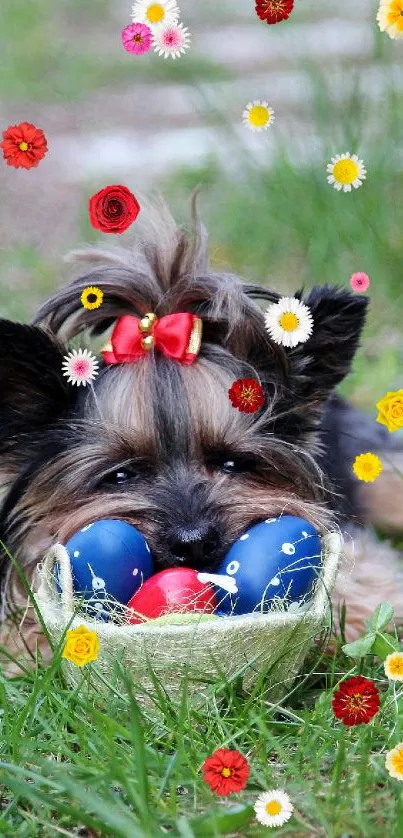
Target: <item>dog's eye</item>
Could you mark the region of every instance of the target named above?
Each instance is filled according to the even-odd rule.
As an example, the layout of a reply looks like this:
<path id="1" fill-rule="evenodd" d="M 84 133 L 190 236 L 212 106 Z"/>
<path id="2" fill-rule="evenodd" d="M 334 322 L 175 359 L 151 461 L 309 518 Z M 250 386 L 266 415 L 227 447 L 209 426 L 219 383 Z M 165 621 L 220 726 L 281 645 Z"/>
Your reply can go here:
<path id="1" fill-rule="evenodd" d="M 235 461 L 233 460 L 226 460 L 226 461 L 222 463 L 221 467 L 224 472 L 228 473 L 232 473 L 236 471 L 237 471 L 237 465 Z"/>
<path id="2" fill-rule="evenodd" d="M 125 469 L 124 469 L 117 471 L 113 474 L 113 478 L 117 485 L 118 484 L 122 484 L 128 482 L 133 475 L 132 474 L 132 473 Z"/>
<path id="3" fill-rule="evenodd" d="M 251 472 L 255 471 L 256 465 L 255 461 L 250 458 L 242 457 L 236 457 L 232 458 L 226 458 L 216 459 L 214 465 L 222 471 L 227 474 Z"/>
<path id="4" fill-rule="evenodd" d="M 110 473 L 103 478 L 103 483 L 110 485 L 123 485 L 133 479 L 134 475 L 133 471 L 128 469 L 122 468 Z"/>

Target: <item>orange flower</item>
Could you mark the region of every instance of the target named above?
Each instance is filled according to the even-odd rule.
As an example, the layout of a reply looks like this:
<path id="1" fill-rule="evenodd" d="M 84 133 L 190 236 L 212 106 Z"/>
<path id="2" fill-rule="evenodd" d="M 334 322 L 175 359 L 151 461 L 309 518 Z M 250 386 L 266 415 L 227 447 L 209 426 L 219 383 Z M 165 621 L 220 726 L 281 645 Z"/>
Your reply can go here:
<path id="1" fill-rule="evenodd" d="M 77 629 L 67 631 L 66 642 L 63 650 L 62 657 L 72 662 L 78 666 L 82 666 L 97 659 L 100 646 L 99 638 L 97 633 L 88 629 L 84 625 L 80 625 Z"/>
<path id="2" fill-rule="evenodd" d="M 386 426 L 391 433 L 403 427 L 403 390 L 397 390 L 399 391 L 389 392 L 376 404 L 379 412 L 376 421 Z"/>
<path id="3" fill-rule="evenodd" d="M 222 748 L 215 751 L 210 757 L 206 759 L 202 767 L 204 775 L 204 780 L 217 795 L 228 795 L 233 792 L 238 792 L 246 786 L 250 771 L 248 762 L 239 751 Z"/>
<path id="4" fill-rule="evenodd" d="M 10 126 L 3 132 L 3 141 L 0 145 L 3 150 L 3 156 L 9 166 L 28 169 L 36 167 L 48 151 L 46 138 L 42 130 L 27 122 L 23 122 L 18 125 Z"/>

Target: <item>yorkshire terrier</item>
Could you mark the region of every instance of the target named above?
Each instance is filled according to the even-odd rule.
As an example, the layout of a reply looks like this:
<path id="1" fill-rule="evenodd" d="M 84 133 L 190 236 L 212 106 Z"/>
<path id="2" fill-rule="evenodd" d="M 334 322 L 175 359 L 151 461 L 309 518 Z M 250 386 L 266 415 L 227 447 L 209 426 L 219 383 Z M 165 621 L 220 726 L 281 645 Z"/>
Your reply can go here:
<path id="1" fill-rule="evenodd" d="M 142 214 L 149 223 L 130 251 L 86 248 L 71 255 L 85 267 L 80 276 L 42 305 L 30 325 L 0 320 L 0 486 L 2 490 L 0 537 L 34 585 L 35 569 L 52 543 L 65 543 L 77 530 L 99 518 L 118 518 L 133 524 L 147 537 L 158 571 L 179 564 L 213 572 L 235 540 L 254 523 L 284 513 L 307 518 L 323 532 L 339 527 L 345 536 L 346 559 L 333 595 L 334 614 L 343 600 L 346 604 L 346 638 L 352 640 L 361 632 L 365 619 L 383 599 L 391 601 L 399 620 L 403 615 L 403 581 L 397 551 L 375 536 L 374 524 L 390 532 L 403 531 L 403 480 L 396 475 L 396 463 L 403 458 L 390 433 L 333 392 L 349 372 L 365 322 L 368 298 L 339 288 L 321 286 L 293 295 L 309 307 L 315 327 L 307 340 L 290 350 L 270 339 L 259 300 L 275 303 L 283 296 L 265 288 L 245 283 L 230 273 L 215 272 L 208 267 L 205 235 L 193 211 L 193 233 L 177 227 L 163 204 Z M 107 363 L 103 359 L 92 386 L 78 387 L 68 383 L 61 368 L 70 340 L 80 334 L 103 344 L 110 339 L 112 327 L 124 314 L 142 318 L 151 311 L 157 318 L 186 311 L 202 319 L 202 341 L 195 363 L 180 363 L 152 347 L 133 363 Z M 14 566 L 4 552 L 2 560 L 2 638 L 11 650 L 10 616 L 28 600 Z M 244 377 L 258 379 L 265 393 L 265 405 L 252 414 L 233 407 L 227 393 L 235 381 Z M 378 452 L 385 468 L 375 484 L 361 484 L 351 469 L 357 453 Z M 81 293 L 90 285 L 103 289 L 103 304 L 89 311 L 81 303 Z M 36 619 L 26 617 L 21 639 L 30 646 Z"/>

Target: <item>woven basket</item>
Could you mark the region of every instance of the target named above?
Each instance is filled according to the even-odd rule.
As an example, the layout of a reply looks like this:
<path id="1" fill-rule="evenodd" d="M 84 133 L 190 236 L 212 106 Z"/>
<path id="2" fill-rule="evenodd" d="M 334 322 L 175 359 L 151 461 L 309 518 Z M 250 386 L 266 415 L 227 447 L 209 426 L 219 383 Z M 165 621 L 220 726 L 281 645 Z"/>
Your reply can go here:
<path id="1" fill-rule="evenodd" d="M 328 624 L 330 596 L 335 580 L 342 552 L 342 537 L 334 532 L 322 537 L 323 561 L 322 571 L 316 582 L 313 597 L 303 611 L 278 611 L 265 614 L 256 613 L 239 616 L 222 617 L 205 621 L 198 620 L 186 625 L 156 625 L 151 621 L 144 624 L 123 626 L 81 615 L 74 600 L 70 564 L 66 550 L 60 545 L 55 545 L 48 553 L 39 569 L 40 586 L 35 598 L 54 644 L 59 644 L 66 627 L 75 628 L 82 623 L 99 634 L 100 646 L 98 660 L 92 665 L 108 683 L 112 679 L 116 661 L 120 659 L 126 673 L 130 674 L 140 703 L 149 703 L 142 690 L 154 692 L 149 669 L 150 665 L 169 696 L 174 699 L 180 692 L 183 673 L 188 672 L 188 689 L 195 699 L 205 698 L 209 691 L 209 685 L 221 680 L 224 674 L 228 680 L 237 674 L 241 677 L 244 689 L 250 689 L 261 673 L 265 672 L 265 689 L 269 690 L 268 697 L 276 701 L 290 688 L 317 634 Z M 62 665 L 66 679 L 74 688 L 82 679 L 82 669 L 63 659 Z M 53 566 L 56 559 L 59 563 L 62 594 L 55 589 Z M 103 681 L 97 678 L 97 693 L 102 692 Z"/>

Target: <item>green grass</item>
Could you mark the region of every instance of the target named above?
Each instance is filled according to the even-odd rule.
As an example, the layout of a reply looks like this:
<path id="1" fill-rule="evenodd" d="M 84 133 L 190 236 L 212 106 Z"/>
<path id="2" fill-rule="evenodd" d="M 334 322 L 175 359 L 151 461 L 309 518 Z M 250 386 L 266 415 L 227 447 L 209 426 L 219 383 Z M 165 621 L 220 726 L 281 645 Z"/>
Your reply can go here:
<path id="1" fill-rule="evenodd" d="M 82 682 L 75 690 L 65 684 L 60 672 L 60 649 L 47 667 L 38 662 L 34 672 L 9 680 L 0 671 L 0 834 L 44 838 L 76 834 L 75 827 L 86 825 L 92 835 L 137 838 L 170 834 L 187 838 L 217 836 L 260 836 L 268 833 L 254 818 L 253 804 L 260 793 L 273 787 L 286 790 L 296 808 L 292 819 L 275 833 L 282 836 L 319 836 L 337 838 L 343 835 L 377 838 L 381 834 L 398 838 L 403 815 L 403 788 L 385 772 L 385 754 L 403 738 L 403 702 L 397 700 L 400 693 L 387 682 L 380 660 L 371 655 L 356 667 L 342 652 L 336 639 L 333 654 L 318 646 L 310 655 L 296 689 L 290 691 L 282 705 L 272 704 L 262 685 L 253 696 L 243 693 L 238 679 L 215 684 L 208 708 L 197 709 L 193 701 L 187 698 L 187 678 L 182 683 L 182 698 L 172 701 L 159 681 L 151 694 L 155 711 L 142 711 L 134 689 L 117 662 L 115 676 L 107 689 L 92 665 L 82 668 Z M 344 676 L 360 673 L 374 680 L 381 691 L 382 707 L 370 724 L 347 729 L 334 717 L 331 705 L 332 691 Z M 219 746 L 240 750 L 248 759 L 251 771 L 246 790 L 219 800 L 202 779 L 201 765 Z M 99 698 L 102 689 L 107 691 L 103 701 Z"/>
<path id="2" fill-rule="evenodd" d="M 30 315 L 29 301 L 35 300 L 38 304 L 44 298 L 51 288 L 55 286 L 56 276 L 55 266 L 42 257 L 33 247 L 22 246 L 0 251 L 0 269 L 2 276 L 8 276 L 9 280 L 8 286 L 0 282 L 0 312 L 6 312 L 7 318 L 24 321 L 28 319 Z M 18 284 L 14 282 L 13 276 L 14 272 L 18 272 Z"/>

